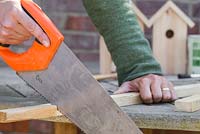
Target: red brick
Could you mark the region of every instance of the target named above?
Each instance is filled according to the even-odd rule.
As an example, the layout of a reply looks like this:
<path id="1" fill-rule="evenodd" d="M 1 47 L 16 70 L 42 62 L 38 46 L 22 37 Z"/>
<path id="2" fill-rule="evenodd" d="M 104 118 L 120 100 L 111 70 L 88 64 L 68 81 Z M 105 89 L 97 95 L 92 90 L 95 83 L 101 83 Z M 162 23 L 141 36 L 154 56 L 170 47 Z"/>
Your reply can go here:
<path id="1" fill-rule="evenodd" d="M 40 121 L 30 121 L 30 131 L 33 133 L 37 133 L 35 134 L 39 133 L 42 134 L 40 133 L 51 134 L 53 133 L 53 123 L 52 122 Z"/>
<path id="2" fill-rule="evenodd" d="M 85 12 L 85 9 L 83 5 L 82 0 L 67 0 L 68 6 L 67 7 L 67 11 L 74 12 Z"/>
<path id="3" fill-rule="evenodd" d="M 157 10 L 161 8 L 160 7 L 167 1 L 163 0 L 137 0 L 136 3 L 136 4 L 141 11 L 148 17 L 150 17 L 155 13 L 156 13 Z"/>
<path id="4" fill-rule="evenodd" d="M 195 17 L 199 18 L 200 16 L 200 2 L 199 2 L 195 4 L 193 4 L 193 7 L 192 10 L 193 8 L 192 13 L 193 17 Z"/>
<path id="5" fill-rule="evenodd" d="M 68 30 L 72 30 L 83 31 L 96 31 L 96 29 L 91 20 L 88 16 L 69 16 L 66 23 L 66 27 L 64 27 Z"/>
<path id="6" fill-rule="evenodd" d="M 53 12 L 55 13 L 48 13 L 49 18 L 50 18 L 57 27 L 61 29 L 64 29 L 67 17 L 67 13 L 57 13 Z"/>
<path id="7" fill-rule="evenodd" d="M 200 22 L 198 21 L 193 21 L 195 22 L 195 26 L 193 28 L 189 28 L 188 31 L 189 34 L 199 34 L 199 28 Z"/>
<path id="8" fill-rule="evenodd" d="M 70 12 L 85 12 L 85 9 L 83 5 L 82 0 L 44 0 L 42 6 L 42 8 L 46 11 L 63 11 L 67 12 L 65 11 Z"/>
<path id="9" fill-rule="evenodd" d="M 99 41 L 99 35 L 97 34 L 88 35 L 82 34 L 64 34 L 65 36 L 65 41 L 70 48 L 73 49 L 84 49 L 82 50 L 86 49 L 84 50 L 98 49 L 99 45 L 98 47 Z"/>

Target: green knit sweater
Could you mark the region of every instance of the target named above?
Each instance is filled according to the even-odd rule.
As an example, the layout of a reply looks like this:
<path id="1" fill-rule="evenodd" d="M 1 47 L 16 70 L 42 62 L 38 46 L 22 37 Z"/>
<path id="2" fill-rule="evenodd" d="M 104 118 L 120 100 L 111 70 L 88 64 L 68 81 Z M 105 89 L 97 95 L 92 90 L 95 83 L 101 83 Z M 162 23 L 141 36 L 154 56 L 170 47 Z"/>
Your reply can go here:
<path id="1" fill-rule="evenodd" d="M 107 47 L 111 54 L 113 60 L 117 68 L 118 77 L 119 85 L 126 81 L 129 81 L 144 75 L 151 74 L 157 74 L 161 75 L 161 68 L 157 61 L 153 58 L 151 50 L 148 42 L 145 38 L 141 30 L 137 21 L 136 16 L 134 12 L 131 8 L 131 5 L 128 0 L 83 0 L 86 9 L 93 22 L 102 36 L 104 37 Z"/>

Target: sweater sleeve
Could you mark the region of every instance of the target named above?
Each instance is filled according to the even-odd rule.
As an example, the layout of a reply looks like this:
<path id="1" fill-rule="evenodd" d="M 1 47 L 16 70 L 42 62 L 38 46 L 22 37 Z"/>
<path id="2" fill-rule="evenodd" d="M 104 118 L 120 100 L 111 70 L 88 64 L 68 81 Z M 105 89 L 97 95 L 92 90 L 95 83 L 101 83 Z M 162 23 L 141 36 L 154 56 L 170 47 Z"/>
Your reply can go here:
<path id="1" fill-rule="evenodd" d="M 141 30 L 137 21 L 136 16 L 134 12 L 131 8 L 131 4 L 130 4 L 129 0 L 83 0 L 86 9 L 93 22 L 102 36 L 104 37 L 108 49 L 117 68 L 118 77 L 119 85 L 126 81 L 129 81 L 142 76 L 149 74 L 155 74 L 162 75 L 161 68 L 158 62 L 154 58 L 151 51 L 150 46 L 147 40 L 144 36 Z"/>

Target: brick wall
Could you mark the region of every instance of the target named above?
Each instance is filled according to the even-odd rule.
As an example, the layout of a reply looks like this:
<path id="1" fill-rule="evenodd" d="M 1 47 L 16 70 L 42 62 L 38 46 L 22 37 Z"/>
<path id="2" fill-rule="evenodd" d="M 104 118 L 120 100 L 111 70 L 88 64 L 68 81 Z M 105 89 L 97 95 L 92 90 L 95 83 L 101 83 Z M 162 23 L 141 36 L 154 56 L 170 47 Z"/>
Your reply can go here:
<path id="1" fill-rule="evenodd" d="M 97 61 L 99 56 L 99 48 L 98 43 L 99 35 L 87 14 L 82 4 L 82 0 L 46 0 L 38 0 L 40 5 L 42 6 L 45 11 L 54 22 L 59 28 L 65 36 L 65 40 L 69 46 L 82 61 Z M 191 17 L 196 24 L 196 25 L 193 29 L 189 29 L 189 33 L 192 34 L 198 34 L 200 31 L 200 0 L 174 0 L 174 1 L 187 15 Z M 136 4 L 143 12 L 149 19 L 166 1 L 167 0 L 165 0 L 133 0 Z M 146 29 L 146 36 L 151 42 L 151 29 Z"/>
<path id="2" fill-rule="evenodd" d="M 43 7 L 44 10 L 58 27 L 61 30 L 65 37 L 65 41 L 68 45 L 79 58 L 83 61 L 94 61 L 98 60 L 99 55 L 98 54 L 98 50 L 99 46 L 98 45 L 99 39 L 99 35 L 87 14 L 82 3 L 82 0 L 47 0 L 40 0 L 39 4 Z"/>

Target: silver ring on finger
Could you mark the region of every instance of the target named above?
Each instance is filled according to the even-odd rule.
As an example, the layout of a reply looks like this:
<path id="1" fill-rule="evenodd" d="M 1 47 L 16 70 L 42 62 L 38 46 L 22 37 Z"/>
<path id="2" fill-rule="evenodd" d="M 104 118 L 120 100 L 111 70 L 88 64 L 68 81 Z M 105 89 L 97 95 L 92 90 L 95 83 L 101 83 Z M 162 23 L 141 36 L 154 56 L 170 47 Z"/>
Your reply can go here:
<path id="1" fill-rule="evenodd" d="M 162 91 L 170 91 L 170 88 L 162 88 Z"/>

